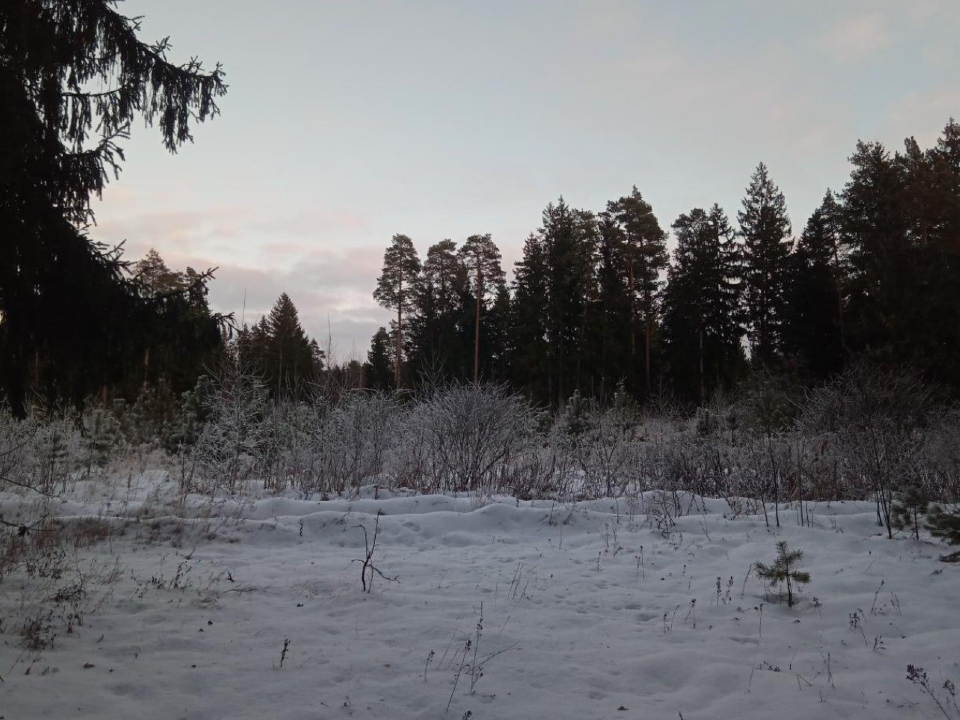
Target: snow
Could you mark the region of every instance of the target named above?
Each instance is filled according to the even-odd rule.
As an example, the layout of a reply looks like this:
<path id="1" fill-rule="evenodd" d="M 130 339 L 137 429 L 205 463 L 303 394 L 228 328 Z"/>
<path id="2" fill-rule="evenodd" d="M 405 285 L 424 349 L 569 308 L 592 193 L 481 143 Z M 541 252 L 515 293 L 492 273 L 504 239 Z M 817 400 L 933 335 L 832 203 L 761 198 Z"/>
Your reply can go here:
<path id="1" fill-rule="evenodd" d="M 944 549 L 926 540 L 884 538 L 871 503 L 811 504 L 811 527 L 799 527 L 796 510 L 782 507 L 780 528 L 767 528 L 762 516 L 734 516 L 726 501 L 683 496 L 675 528 L 661 533 L 645 515 L 657 496 L 567 504 L 496 497 L 415 496 L 368 488 L 358 498 L 327 500 L 257 495 L 245 501 L 190 498 L 182 508 L 172 501 L 174 483 L 150 472 L 118 484 L 83 482 L 49 509 L 70 527 L 84 518 L 108 523 L 118 534 L 75 552 L 77 567 L 122 568 L 112 580 L 88 571 L 90 597 L 103 599 L 70 634 L 61 628 L 51 649 L 27 650 L 14 629 L 34 612 L 37 580 L 19 571 L 1 581 L 0 714 L 3 718 L 465 718 L 672 718 L 942 718 L 934 701 L 905 677 L 908 663 L 925 668 L 948 713 L 960 715 L 941 685 L 960 681 L 959 568 L 936 560 Z M 746 572 L 755 560 L 773 561 L 777 538 L 801 550 L 812 579 L 793 609 Z M 362 524 L 371 536 L 381 510 L 374 564 L 396 583 L 375 577 L 371 594 L 361 592 Z M 0 502 L 6 519 L 37 512 L 28 497 L 5 494 Z M 471 692 L 470 670 L 482 607 L 482 631 L 476 657 L 487 658 Z"/>

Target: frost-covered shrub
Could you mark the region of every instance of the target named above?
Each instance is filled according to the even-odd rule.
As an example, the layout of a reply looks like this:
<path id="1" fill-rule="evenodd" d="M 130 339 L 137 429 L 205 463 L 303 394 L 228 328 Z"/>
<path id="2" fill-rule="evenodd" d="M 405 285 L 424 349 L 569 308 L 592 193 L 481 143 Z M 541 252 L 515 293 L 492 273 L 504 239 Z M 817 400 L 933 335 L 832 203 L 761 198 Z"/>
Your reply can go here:
<path id="1" fill-rule="evenodd" d="M 426 404 L 418 402 L 403 408 L 402 413 L 398 419 L 399 441 L 394 445 L 387 468 L 397 486 L 429 493 L 437 492 L 444 486 L 441 466 L 432 445 Z"/>
<path id="2" fill-rule="evenodd" d="M 280 491 L 291 485 L 304 492 L 309 492 L 316 488 L 320 469 L 320 449 L 316 441 L 317 430 L 323 426 L 325 411 L 324 405 L 299 402 L 285 402 L 273 405 L 267 419 L 268 435 L 263 442 L 262 473 L 265 487 Z"/>
<path id="3" fill-rule="evenodd" d="M 593 411 L 588 428 L 577 437 L 578 458 L 585 477 L 592 488 L 592 494 L 612 497 L 621 494 L 629 483 L 636 479 L 639 450 L 636 416 L 632 413 L 615 406 L 609 409 Z"/>
<path id="4" fill-rule="evenodd" d="M 912 371 L 905 369 L 897 371 L 882 370 L 862 363 L 853 367 L 835 380 L 812 393 L 801 416 L 801 429 L 812 434 L 820 434 L 833 445 L 849 483 L 864 496 L 872 496 L 876 499 L 878 522 L 887 527 L 888 536 L 892 538 L 891 505 L 894 493 L 919 482 L 918 472 L 926 440 L 926 429 L 935 418 L 934 389 Z"/>
<path id="5" fill-rule="evenodd" d="M 30 445 L 37 432 L 37 423 L 32 419 L 21 421 L 15 420 L 9 412 L 3 412 L 0 416 L 0 490 L 15 487 L 29 488 L 39 484 L 39 478 L 33 477 L 26 472 L 27 462 L 30 452 Z"/>
<path id="6" fill-rule="evenodd" d="M 57 490 L 66 491 L 68 481 L 78 461 L 82 440 L 73 423 L 63 418 L 54 418 L 38 426 L 32 442 L 32 460 L 34 476 L 40 488 L 47 493 L 52 493 Z"/>
<path id="7" fill-rule="evenodd" d="M 482 384 L 476 385 L 451 386 L 437 391 L 424 401 L 416 417 L 424 433 L 425 450 L 435 467 L 435 476 L 444 487 L 437 489 L 492 491 L 498 482 L 509 481 L 512 465 L 528 447 L 537 423 L 536 413 L 523 399 L 509 392 L 502 385 Z"/>
<path id="8" fill-rule="evenodd" d="M 103 408 L 95 408 L 84 422 L 86 433 L 83 452 L 84 452 L 85 476 L 90 477 L 94 466 L 101 470 L 106 467 L 115 451 L 123 439 L 119 423 L 111 412 Z"/>
<path id="9" fill-rule="evenodd" d="M 955 406 L 942 413 L 928 427 L 925 432 L 926 441 L 924 449 L 923 466 L 928 474 L 927 490 L 932 500 L 942 503 L 960 502 L 960 407 Z"/>
<path id="10" fill-rule="evenodd" d="M 220 378 L 215 381 L 205 404 L 209 417 L 194 445 L 181 447 L 181 493 L 200 492 L 213 493 L 217 491 L 236 492 L 240 483 L 252 477 L 259 468 L 264 452 L 263 443 L 270 433 L 266 420 L 268 408 L 268 395 L 262 380 L 241 370 L 228 368 Z"/>
<path id="11" fill-rule="evenodd" d="M 399 412 L 398 402 L 394 396 L 382 392 L 356 391 L 346 395 L 330 412 L 324 415 L 316 437 L 321 465 L 319 490 L 338 493 L 358 488 L 365 482 L 377 479 L 384 471 L 387 453 L 397 441 Z"/>

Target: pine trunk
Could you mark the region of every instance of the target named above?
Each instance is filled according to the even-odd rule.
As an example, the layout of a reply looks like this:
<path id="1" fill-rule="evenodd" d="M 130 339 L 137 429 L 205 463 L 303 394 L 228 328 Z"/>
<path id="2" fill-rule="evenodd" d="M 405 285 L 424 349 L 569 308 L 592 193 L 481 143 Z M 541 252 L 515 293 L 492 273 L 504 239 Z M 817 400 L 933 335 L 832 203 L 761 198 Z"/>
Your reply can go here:
<path id="1" fill-rule="evenodd" d="M 474 384 L 478 386 L 479 378 L 479 354 L 480 332 L 480 316 L 482 292 L 482 280 L 479 256 L 478 258 L 476 292 L 475 321 L 475 337 L 474 360 Z"/>
<path id="2" fill-rule="evenodd" d="M 401 282 L 401 290 L 400 299 L 398 302 L 397 335 L 395 354 L 395 389 L 400 390 L 400 372 L 401 354 L 402 332 L 402 280 Z"/>

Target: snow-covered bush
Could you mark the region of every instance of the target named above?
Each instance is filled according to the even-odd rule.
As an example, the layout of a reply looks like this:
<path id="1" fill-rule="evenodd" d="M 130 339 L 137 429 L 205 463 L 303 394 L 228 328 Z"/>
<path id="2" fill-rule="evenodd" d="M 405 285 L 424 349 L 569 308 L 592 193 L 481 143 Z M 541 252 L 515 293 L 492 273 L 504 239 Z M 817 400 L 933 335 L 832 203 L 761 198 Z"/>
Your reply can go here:
<path id="1" fill-rule="evenodd" d="M 346 395 L 329 413 L 321 415 L 315 438 L 320 462 L 319 485 L 314 489 L 325 492 L 341 493 L 356 489 L 366 482 L 376 481 L 384 471 L 388 452 L 395 446 L 399 432 L 398 421 L 400 413 L 397 399 L 390 394 L 368 391 L 355 391 Z"/>
<path id="2" fill-rule="evenodd" d="M 935 418 L 934 389 L 913 372 L 906 369 L 895 371 L 883 370 L 862 363 L 853 367 L 835 380 L 812 393 L 801 416 L 801 428 L 810 434 L 822 434 L 825 440 L 834 445 L 838 458 L 851 486 L 859 490 L 862 496 L 873 496 L 876 501 L 878 521 L 892 538 L 891 505 L 894 493 L 919 482 L 918 468 L 922 462 L 927 428 Z"/>
<path id="3" fill-rule="evenodd" d="M 499 482 L 509 482 L 513 465 L 528 448 L 537 424 L 536 412 L 521 398 L 511 393 L 500 384 L 450 386 L 437 391 L 424 401 L 416 416 L 416 422 L 421 424 L 426 452 L 436 471 L 431 474 L 444 486 L 439 489 L 485 492 L 494 490 Z"/>
<path id="4" fill-rule="evenodd" d="M 63 418 L 54 418 L 38 427 L 32 441 L 32 460 L 34 477 L 39 488 L 46 493 L 66 490 L 69 479 L 78 461 L 82 440 L 79 433 L 71 422 Z"/>
<path id="5" fill-rule="evenodd" d="M 209 417 L 193 446 L 181 446 L 181 493 L 200 492 L 213 494 L 218 491 L 236 492 L 243 481 L 250 479 L 259 468 L 265 451 L 264 442 L 270 432 L 267 424 L 268 398 L 266 389 L 261 380 L 253 375 L 236 368 L 228 368 L 215 382 L 205 404 Z"/>
<path id="6" fill-rule="evenodd" d="M 123 438 L 119 423 L 111 412 L 103 408 L 95 408 L 85 420 L 86 431 L 84 449 L 85 476 L 90 477 L 94 467 L 102 470 L 107 465 Z"/>
<path id="7" fill-rule="evenodd" d="M 316 441 L 317 429 L 323 426 L 325 411 L 322 403 L 313 404 L 293 401 L 272 404 L 266 420 L 267 434 L 262 443 L 261 474 L 265 487 L 279 492 L 290 486 L 297 488 L 303 492 L 309 492 L 317 485 L 320 468 L 319 460 L 320 454 Z"/>

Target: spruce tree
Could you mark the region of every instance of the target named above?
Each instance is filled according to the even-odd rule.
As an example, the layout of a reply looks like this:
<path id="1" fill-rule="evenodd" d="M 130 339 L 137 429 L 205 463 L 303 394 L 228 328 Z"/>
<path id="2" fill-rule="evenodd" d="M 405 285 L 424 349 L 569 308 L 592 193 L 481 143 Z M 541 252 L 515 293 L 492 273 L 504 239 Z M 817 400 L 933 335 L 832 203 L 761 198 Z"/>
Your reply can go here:
<path id="1" fill-rule="evenodd" d="M 786 289 L 791 228 L 783 194 L 770 178 L 766 166 L 761 162 L 752 176 L 738 218 L 744 245 L 744 287 L 752 360 L 761 365 L 773 363 L 781 358 L 783 346 L 783 328 L 786 315 Z"/>
<path id="2" fill-rule="evenodd" d="M 716 387 L 728 386 L 738 374 L 743 358 L 740 340 L 743 334 L 739 277 L 740 273 L 740 253 L 728 220 L 719 206 L 715 205 L 709 214 L 700 207 L 680 216 L 673 226 L 677 243 L 664 294 L 663 329 L 666 346 L 665 351 L 674 388 L 680 397 L 704 403 Z"/>
<path id="3" fill-rule="evenodd" d="M 610 389 L 622 381 L 630 380 L 630 387 L 634 388 L 632 369 L 635 365 L 634 322 L 634 295 L 630 293 L 629 266 L 626 256 L 624 230 L 605 212 L 599 222 L 599 237 L 597 275 L 597 306 L 595 310 L 597 321 L 592 328 L 592 343 L 598 348 L 597 369 L 599 376 L 599 396 L 607 398 Z"/>
<path id="4" fill-rule="evenodd" d="M 908 275 L 912 272 L 913 254 L 906 240 L 906 223 L 902 210 L 903 178 L 890 154 L 882 144 L 858 142 L 856 151 L 850 159 L 852 166 L 851 176 L 842 193 L 841 238 L 844 254 L 851 266 L 848 287 L 848 324 L 855 351 L 874 350 L 876 360 L 896 360 L 904 339 L 898 334 L 908 329 L 897 324 L 897 313 L 906 307 L 904 292 Z"/>
<path id="5" fill-rule="evenodd" d="M 592 213 L 571 208 L 561 197 L 556 204 L 550 203 L 544 211 L 539 235 L 543 244 L 546 270 L 546 292 L 545 325 L 547 349 L 547 373 L 548 396 L 551 402 L 559 406 L 579 383 L 585 347 L 585 335 L 588 322 L 588 309 L 595 290 L 595 279 L 597 243 L 596 220 Z"/>
<path id="6" fill-rule="evenodd" d="M 396 234 L 385 252 L 383 266 L 374 295 L 375 300 L 382 306 L 396 311 L 397 315 L 395 331 L 394 386 L 399 390 L 401 381 L 401 366 L 403 335 L 403 315 L 415 308 L 415 291 L 421 268 L 419 257 L 410 238 L 406 235 Z"/>
<path id="7" fill-rule="evenodd" d="M 549 397 L 547 383 L 547 351 L 546 330 L 548 264 L 545 244 L 540 236 L 532 233 L 525 241 L 522 257 L 515 265 L 512 287 L 513 297 L 509 327 L 509 344 L 513 354 L 511 370 L 514 383 L 536 401 L 548 401 Z"/>
<path id="8" fill-rule="evenodd" d="M 365 387 L 386 392 L 390 388 L 392 375 L 390 351 L 390 341 L 388 332 L 384 327 L 380 327 L 371 340 L 371 346 L 367 354 L 367 362 L 363 365 L 364 381 Z"/>
<path id="9" fill-rule="evenodd" d="M 176 311 L 176 303 L 145 300 L 129 276 L 120 250 L 99 245 L 85 230 L 92 224 L 91 197 L 99 197 L 111 177 L 118 175 L 129 126 L 136 119 L 159 126 L 163 146 L 172 152 L 191 139 L 193 123 L 206 121 L 218 113 L 217 100 L 227 91 L 220 65 L 207 72 L 198 59 L 177 65 L 169 59 L 170 40 L 148 43 L 140 39 L 140 19 L 124 17 L 111 0 L 15 0 L 0 4 L 0 196 L 0 231 L 5 253 L 0 272 L 0 385 L 15 414 L 23 417 L 31 364 L 41 357 L 41 385 L 51 403 L 62 397 L 80 406 L 89 393 L 120 380 L 129 367 L 138 367 L 163 314 Z"/>
<path id="10" fill-rule="evenodd" d="M 305 397 L 310 385 L 316 381 L 322 368 L 322 352 L 317 345 L 308 338 L 300 323 L 297 309 L 287 294 L 283 293 L 278 299 L 265 321 L 266 332 L 262 371 L 264 380 L 272 395 L 286 397 Z"/>
<path id="11" fill-rule="evenodd" d="M 822 204 L 811 216 L 789 260 L 788 284 L 786 294 L 787 304 L 783 334 L 784 352 L 793 358 L 802 373 L 814 381 L 823 381 L 843 368 L 842 298 L 838 278 L 838 238 L 834 219 L 836 208 L 832 194 L 828 192 Z"/>
<path id="12" fill-rule="evenodd" d="M 512 298 L 505 282 L 500 282 L 496 288 L 493 301 L 490 307 L 485 324 L 489 363 L 489 378 L 495 382 L 504 382 L 509 380 L 511 359 L 510 332 L 510 327 L 512 308 Z"/>
<path id="13" fill-rule="evenodd" d="M 841 240 L 850 272 L 846 284 L 846 328 L 854 351 L 886 364 L 909 364 L 926 372 L 928 377 L 957 386 L 960 382 L 960 304 L 955 301 L 960 292 L 960 262 L 955 248 L 960 240 L 960 170 L 957 151 L 960 128 L 952 119 L 945 127 L 936 147 L 923 151 L 913 138 L 906 139 L 902 153 L 891 154 L 880 142 L 859 142 L 851 158 L 852 172 L 841 196 Z"/>

